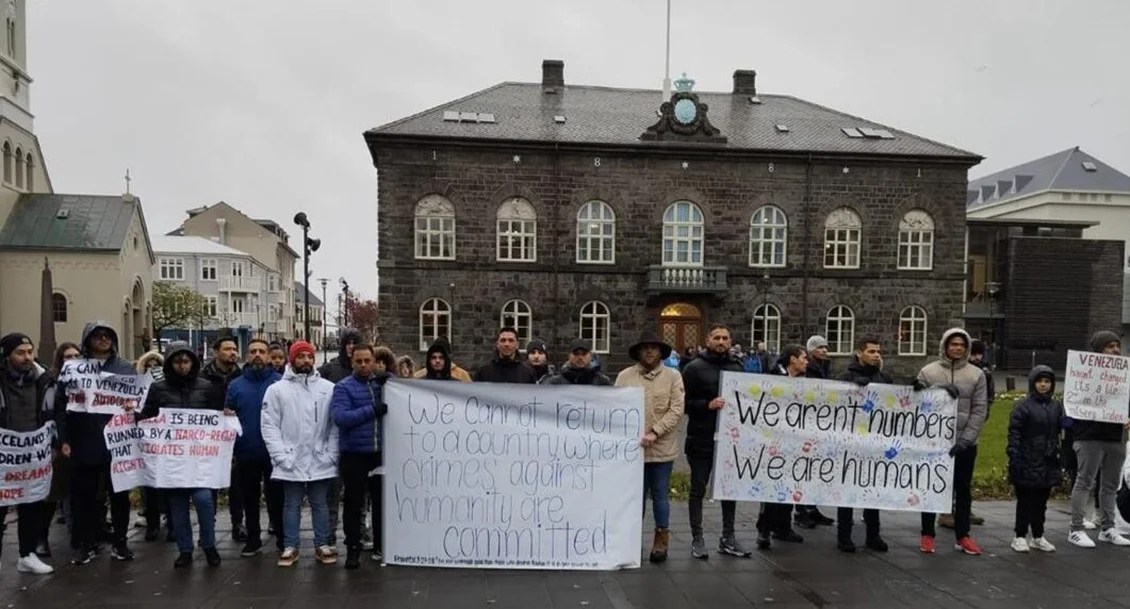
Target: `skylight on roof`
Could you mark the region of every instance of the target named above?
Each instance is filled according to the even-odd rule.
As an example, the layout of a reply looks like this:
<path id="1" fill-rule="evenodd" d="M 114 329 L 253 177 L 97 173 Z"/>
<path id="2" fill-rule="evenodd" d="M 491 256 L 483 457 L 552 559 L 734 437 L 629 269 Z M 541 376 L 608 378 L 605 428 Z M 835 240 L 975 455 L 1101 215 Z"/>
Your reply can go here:
<path id="1" fill-rule="evenodd" d="M 555 115 L 554 118 L 554 122 L 558 124 L 562 124 L 566 123 L 566 117 L 562 115 Z"/>
<path id="2" fill-rule="evenodd" d="M 777 124 L 776 127 L 777 132 L 782 133 L 787 133 L 790 131 L 789 127 L 785 124 Z"/>
<path id="3" fill-rule="evenodd" d="M 841 131 L 847 136 L 851 138 L 862 138 L 863 134 L 859 130 L 855 128 L 842 128 Z"/>
<path id="4" fill-rule="evenodd" d="M 477 123 L 494 124 L 497 122 L 495 115 L 491 113 L 461 112 L 455 111 L 443 111 L 443 122 Z"/>
<path id="5" fill-rule="evenodd" d="M 443 120 L 446 122 L 459 122 L 460 113 L 452 111 L 444 111 L 443 116 Z"/>
<path id="6" fill-rule="evenodd" d="M 752 96 L 748 99 L 750 103 L 756 105 L 762 104 L 762 100 L 757 96 Z"/>
<path id="7" fill-rule="evenodd" d="M 1097 167 L 1095 163 L 1091 161 L 1083 161 L 1082 164 L 1083 169 L 1088 172 L 1097 172 Z"/>

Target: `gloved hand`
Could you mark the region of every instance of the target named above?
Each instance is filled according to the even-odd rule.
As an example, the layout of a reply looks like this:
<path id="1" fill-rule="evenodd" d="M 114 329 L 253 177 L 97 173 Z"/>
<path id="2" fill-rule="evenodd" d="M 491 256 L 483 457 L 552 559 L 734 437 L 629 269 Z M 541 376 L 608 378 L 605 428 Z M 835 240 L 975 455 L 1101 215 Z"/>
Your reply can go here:
<path id="1" fill-rule="evenodd" d="M 951 384 L 946 384 L 939 387 L 943 389 L 948 393 L 951 398 L 956 399 L 958 398 L 960 394 L 959 389 L 955 385 Z"/>
<path id="2" fill-rule="evenodd" d="M 949 457 L 955 457 L 961 454 L 966 452 L 973 444 L 964 439 L 959 439 L 951 449 L 949 452 Z"/>
<path id="3" fill-rule="evenodd" d="M 858 385 L 862 387 L 866 387 L 870 382 L 870 378 L 863 376 L 857 376 L 852 380 Z"/>
<path id="4" fill-rule="evenodd" d="M 913 390 L 917 392 L 925 389 L 929 387 L 927 384 L 920 379 L 916 378 L 912 384 Z"/>
<path id="5" fill-rule="evenodd" d="M 388 408 L 387 404 L 382 401 L 374 405 L 375 416 L 379 418 L 383 416 L 388 413 Z"/>

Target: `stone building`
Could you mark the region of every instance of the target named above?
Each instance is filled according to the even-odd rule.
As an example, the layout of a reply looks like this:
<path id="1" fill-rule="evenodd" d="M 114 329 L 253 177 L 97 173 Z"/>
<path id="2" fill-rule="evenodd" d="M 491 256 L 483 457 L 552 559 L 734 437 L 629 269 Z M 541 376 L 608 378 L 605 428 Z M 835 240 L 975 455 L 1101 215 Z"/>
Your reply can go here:
<path id="1" fill-rule="evenodd" d="M 668 100 L 659 91 L 566 85 L 562 61 L 544 61 L 541 83 L 505 82 L 364 133 L 379 178 L 379 298 L 382 339 L 398 351 L 422 353 L 435 335 L 449 336 L 459 362 L 472 366 L 488 359 L 493 332 L 502 324 L 517 325 L 523 340 L 536 336 L 549 341 L 552 360 L 564 360 L 567 342 L 578 335 L 590 339 L 608 371 L 628 365 L 627 348 L 643 330 L 656 330 L 679 348 L 701 344 L 711 323 L 727 323 L 742 346 L 766 339 L 773 350 L 816 333 L 826 335 L 839 359 L 849 355 L 856 337 L 875 333 L 884 340 L 890 369 L 904 375 L 936 353 L 940 332 L 962 318 L 967 170 L 981 160 L 977 155 L 787 95 L 759 94 L 753 71 L 735 71 L 732 92 L 696 93 L 690 80 L 683 77 Z"/>

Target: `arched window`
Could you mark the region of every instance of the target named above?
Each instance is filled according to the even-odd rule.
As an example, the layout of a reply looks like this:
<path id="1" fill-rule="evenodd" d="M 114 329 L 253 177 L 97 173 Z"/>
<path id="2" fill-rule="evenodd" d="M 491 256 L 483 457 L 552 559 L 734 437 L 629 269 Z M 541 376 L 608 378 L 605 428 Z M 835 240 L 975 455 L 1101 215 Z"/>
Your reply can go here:
<path id="1" fill-rule="evenodd" d="M 537 214 L 530 202 L 520 197 L 513 197 L 502 203 L 497 211 L 497 261 L 536 262 Z"/>
<path id="2" fill-rule="evenodd" d="M 433 194 L 425 197 L 418 202 L 415 209 L 415 258 L 420 259 L 455 260 L 455 210 L 453 204 L 446 198 Z"/>
<path id="3" fill-rule="evenodd" d="M 749 266 L 754 267 L 784 267 L 786 263 L 787 217 L 781 209 L 771 205 L 762 207 L 752 215 L 750 223 Z"/>
<path id="4" fill-rule="evenodd" d="M 63 323 L 67 322 L 68 316 L 68 304 L 66 296 L 60 293 L 53 293 L 51 300 L 54 322 L 59 323 Z"/>
<path id="5" fill-rule="evenodd" d="M 604 303 L 597 301 L 591 301 L 581 306 L 579 320 L 580 337 L 590 342 L 595 352 L 600 353 L 610 353 L 610 316 L 608 308 Z"/>
<path id="6" fill-rule="evenodd" d="M 925 210 L 915 209 L 906 213 L 901 220 L 899 226 L 898 253 L 898 268 L 902 270 L 932 270 L 932 259 L 935 224 L 931 216 Z"/>
<path id="7" fill-rule="evenodd" d="M 33 155 L 29 152 L 26 156 L 26 181 L 25 186 L 28 191 L 32 191 L 34 182 L 33 179 Z"/>
<path id="8" fill-rule="evenodd" d="M 927 355 L 927 314 L 923 308 L 916 306 L 910 306 L 903 309 L 900 314 L 899 325 L 898 355 L 921 356 Z"/>
<path id="9" fill-rule="evenodd" d="M 700 208 L 690 201 L 679 201 L 670 205 L 666 210 L 663 217 L 663 247 L 662 262 L 666 265 L 701 266 L 703 261 L 704 227 L 704 217 Z"/>
<path id="10" fill-rule="evenodd" d="M 502 308 L 499 323 L 500 327 L 513 327 L 517 332 L 519 343 L 522 349 L 533 338 L 532 333 L 532 314 L 530 306 L 526 302 L 519 300 L 511 300 L 504 304 Z"/>
<path id="11" fill-rule="evenodd" d="M 419 311 L 419 347 L 420 351 L 426 351 L 437 337 L 445 337 L 450 343 L 451 337 L 451 306 L 445 301 L 438 298 L 433 298 L 424 302 Z"/>
<path id="12" fill-rule="evenodd" d="M 779 309 L 773 304 L 764 303 L 755 309 L 752 322 L 752 330 L 753 344 L 750 351 L 755 351 L 757 343 L 765 342 L 769 353 L 780 353 L 781 317 Z"/>
<path id="13" fill-rule="evenodd" d="M 3 145 L 3 179 L 4 183 L 12 183 L 13 179 L 12 175 L 13 169 L 12 148 L 9 142 L 5 141 Z"/>
<path id="14" fill-rule="evenodd" d="M 15 186 L 18 188 L 22 188 L 24 184 L 25 170 L 23 152 L 21 148 L 17 147 L 15 153 Z"/>
<path id="15" fill-rule="evenodd" d="M 825 223 L 824 256 L 824 268 L 857 269 L 860 265 L 860 244 L 862 223 L 857 213 L 846 207 L 842 207 L 831 212 L 828 216 Z"/>
<path id="16" fill-rule="evenodd" d="M 826 326 L 826 337 L 829 344 L 829 354 L 834 355 L 848 355 L 853 352 L 854 334 L 854 314 L 848 306 L 839 305 L 832 308 L 827 315 Z"/>
<path id="17" fill-rule="evenodd" d="M 607 203 L 597 200 L 593 200 L 582 206 L 577 215 L 576 263 L 602 264 L 613 264 L 615 260 L 615 214 L 612 208 Z"/>

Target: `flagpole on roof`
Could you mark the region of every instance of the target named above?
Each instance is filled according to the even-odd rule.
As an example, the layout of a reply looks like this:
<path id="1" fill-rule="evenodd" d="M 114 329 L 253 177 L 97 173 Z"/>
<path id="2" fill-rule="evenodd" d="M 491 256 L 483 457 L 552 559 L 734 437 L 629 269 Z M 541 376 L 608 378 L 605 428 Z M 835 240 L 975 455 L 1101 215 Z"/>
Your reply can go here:
<path id="1" fill-rule="evenodd" d="M 663 102 L 670 98 L 672 83 L 670 77 L 670 49 L 671 9 L 671 0 L 667 0 L 666 31 L 666 45 L 665 68 L 665 74 L 663 82 Z"/>

